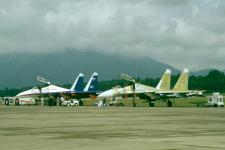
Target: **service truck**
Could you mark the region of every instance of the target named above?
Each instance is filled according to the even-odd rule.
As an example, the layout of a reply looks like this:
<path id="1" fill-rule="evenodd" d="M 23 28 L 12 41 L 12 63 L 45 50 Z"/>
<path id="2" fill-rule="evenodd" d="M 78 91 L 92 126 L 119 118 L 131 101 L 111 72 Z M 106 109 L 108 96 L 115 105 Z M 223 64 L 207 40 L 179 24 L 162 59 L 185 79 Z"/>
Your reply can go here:
<path id="1" fill-rule="evenodd" d="M 35 99 L 31 97 L 5 97 L 3 98 L 5 105 L 35 105 Z"/>
<path id="2" fill-rule="evenodd" d="M 75 99 L 70 99 L 68 100 L 63 100 L 62 103 L 63 106 L 79 106 L 79 100 Z"/>
<path id="3" fill-rule="evenodd" d="M 208 98 L 208 103 L 206 104 L 207 106 L 216 107 L 221 106 L 219 107 L 224 107 L 224 105 L 223 96 L 219 94 L 221 93 L 213 93 L 213 95 L 209 97 Z"/>

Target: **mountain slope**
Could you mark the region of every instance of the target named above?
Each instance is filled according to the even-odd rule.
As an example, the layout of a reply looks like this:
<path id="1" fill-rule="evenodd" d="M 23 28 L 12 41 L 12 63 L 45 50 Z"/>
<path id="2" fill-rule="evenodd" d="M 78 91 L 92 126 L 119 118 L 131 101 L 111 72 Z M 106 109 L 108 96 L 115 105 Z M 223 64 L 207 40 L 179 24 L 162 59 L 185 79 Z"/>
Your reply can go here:
<path id="1" fill-rule="evenodd" d="M 42 76 L 55 83 L 58 84 L 72 83 L 75 78 L 80 72 L 84 73 L 86 81 L 88 80 L 93 72 L 95 71 L 99 73 L 99 80 L 109 80 L 114 79 L 119 77 L 120 73 L 126 73 L 132 76 L 137 77 L 145 78 L 146 77 L 159 77 L 162 75 L 166 68 L 170 68 L 173 72 L 173 74 L 178 73 L 178 70 L 166 64 L 161 63 L 153 59 L 147 58 L 143 59 L 123 57 L 124 56 L 114 56 L 92 52 L 68 51 L 63 52 L 43 54 L 19 53 L 3 55 L 0 55 L 0 89 L 7 87 L 11 88 L 15 88 L 27 86 L 33 86 L 38 83 L 35 81 L 35 77 L 38 75 Z"/>

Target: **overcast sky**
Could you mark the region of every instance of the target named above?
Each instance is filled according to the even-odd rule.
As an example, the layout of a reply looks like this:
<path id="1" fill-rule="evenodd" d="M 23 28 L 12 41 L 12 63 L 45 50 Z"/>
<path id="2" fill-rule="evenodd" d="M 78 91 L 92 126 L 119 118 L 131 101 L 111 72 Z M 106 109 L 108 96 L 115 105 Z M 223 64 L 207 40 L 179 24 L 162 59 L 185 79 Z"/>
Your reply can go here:
<path id="1" fill-rule="evenodd" d="M 225 70 L 225 0 L 0 0 L 0 54 L 15 52 L 48 52 L 61 51 L 67 48 L 72 48 L 78 50 L 91 50 L 112 55 L 126 55 L 129 57 L 151 57 L 174 66 L 180 69 L 187 67 L 194 70 L 212 67 Z"/>

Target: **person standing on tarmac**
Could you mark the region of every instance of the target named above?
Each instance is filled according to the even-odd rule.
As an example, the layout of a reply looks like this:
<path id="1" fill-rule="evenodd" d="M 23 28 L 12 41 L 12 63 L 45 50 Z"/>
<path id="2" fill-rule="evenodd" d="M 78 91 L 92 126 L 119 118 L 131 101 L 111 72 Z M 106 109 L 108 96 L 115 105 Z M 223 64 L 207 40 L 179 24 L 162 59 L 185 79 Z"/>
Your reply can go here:
<path id="1" fill-rule="evenodd" d="M 106 98 L 104 98 L 103 101 L 103 107 L 106 107 Z"/>

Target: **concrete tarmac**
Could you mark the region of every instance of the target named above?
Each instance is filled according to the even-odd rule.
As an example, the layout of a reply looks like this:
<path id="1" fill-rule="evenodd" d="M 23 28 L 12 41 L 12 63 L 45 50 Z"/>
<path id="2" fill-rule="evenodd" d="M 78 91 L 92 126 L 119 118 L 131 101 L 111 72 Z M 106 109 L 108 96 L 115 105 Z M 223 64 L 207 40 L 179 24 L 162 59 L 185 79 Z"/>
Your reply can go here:
<path id="1" fill-rule="evenodd" d="M 5 150 L 70 150 L 74 149 L 79 150 L 162 150 L 191 150 L 189 149 L 204 150 L 208 149 L 215 150 L 225 149 L 225 108 L 208 108 L 184 107 L 176 108 L 158 107 L 154 108 L 144 107 L 108 107 L 104 108 L 90 107 L 47 107 L 42 108 L 39 106 L 0 106 L 0 149 Z"/>

